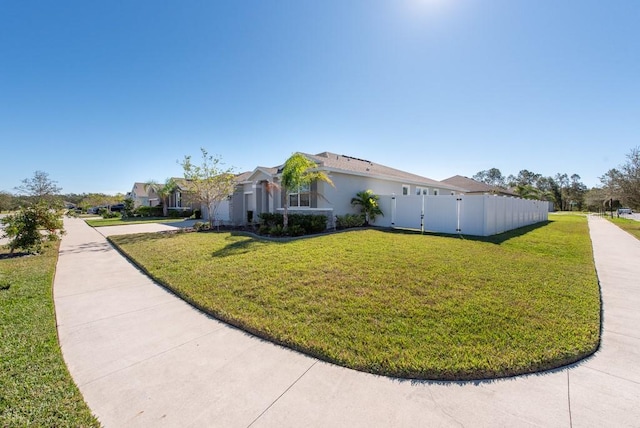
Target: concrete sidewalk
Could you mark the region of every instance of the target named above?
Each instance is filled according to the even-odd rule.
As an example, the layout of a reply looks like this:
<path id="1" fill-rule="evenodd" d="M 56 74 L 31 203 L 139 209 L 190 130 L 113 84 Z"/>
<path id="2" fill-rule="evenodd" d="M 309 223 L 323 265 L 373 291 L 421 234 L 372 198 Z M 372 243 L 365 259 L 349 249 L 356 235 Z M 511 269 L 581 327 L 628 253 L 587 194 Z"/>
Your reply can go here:
<path id="1" fill-rule="evenodd" d="M 409 381 L 375 376 L 331 365 L 263 341 L 208 317 L 153 283 L 110 246 L 102 235 L 78 219 L 64 220 L 68 234 L 63 238 L 54 286 L 54 293 L 61 347 L 68 367 L 91 409 L 105 426 L 330 427 L 500 426 L 589 427 L 640 427 L 640 311 L 640 242 L 605 220 L 591 217 L 589 221 L 604 303 L 604 329 L 601 349 L 592 357 L 572 367 L 542 374 L 492 381 L 470 383 Z"/>

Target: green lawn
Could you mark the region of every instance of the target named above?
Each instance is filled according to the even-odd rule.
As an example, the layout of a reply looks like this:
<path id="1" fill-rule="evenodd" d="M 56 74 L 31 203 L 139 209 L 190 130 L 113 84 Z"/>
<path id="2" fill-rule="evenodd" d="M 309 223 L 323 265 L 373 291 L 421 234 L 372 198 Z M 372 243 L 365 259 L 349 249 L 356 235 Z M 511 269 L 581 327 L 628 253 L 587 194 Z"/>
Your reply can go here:
<path id="1" fill-rule="evenodd" d="M 121 217 L 105 219 L 100 218 L 98 219 L 88 219 L 84 221 L 90 226 L 95 227 L 111 226 L 124 225 L 138 224 L 151 223 L 171 223 L 184 221 L 184 218 L 151 217 L 145 218 L 136 217 L 132 218 L 122 219 Z"/>
<path id="2" fill-rule="evenodd" d="M 632 219 L 625 218 L 621 218 L 613 217 L 615 218 L 607 217 L 608 221 L 609 220 L 621 228 L 634 236 L 638 239 L 640 239 L 640 222 Z"/>
<path id="3" fill-rule="evenodd" d="M 371 230 L 360 230 L 277 243 L 228 233 L 152 234 L 112 237 L 112 241 L 153 276 L 183 298 L 219 318 L 262 337 L 338 364 L 373 373 L 411 378 L 436 379 L 478 379 L 533 372 L 573 362 L 594 352 L 599 344 L 600 300 L 586 217 L 562 215 L 540 227 L 531 227 L 486 239 Z"/>
<path id="4" fill-rule="evenodd" d="M 0 250 L 0 427 L 17 426 L 67 427 L 100 426 L 92 415 L 67 370 L 59 348 L 52 294 L 52 284 L 57 256 L 57 244 L 40 255 L 6 258 L 7 250 Z"/>

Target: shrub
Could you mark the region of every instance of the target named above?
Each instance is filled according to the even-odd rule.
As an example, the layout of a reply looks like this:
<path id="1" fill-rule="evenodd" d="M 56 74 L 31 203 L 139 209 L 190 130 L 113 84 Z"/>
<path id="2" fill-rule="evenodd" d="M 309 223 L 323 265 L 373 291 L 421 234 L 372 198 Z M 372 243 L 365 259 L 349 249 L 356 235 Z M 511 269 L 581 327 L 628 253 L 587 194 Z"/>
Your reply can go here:
<path id="1" fill-rule="evenodd" d="M 134 213 L 134 202 L 131 198 L 126 198 L 124 201 L 124 205 L 122 213 L 123 218 L 126 218 L 133 217 Z"/>
<path id="2" fill-rule="evenodd" d="M 364 216 L 360 214 L 348 214 L 341 216 L 336 216 L 336 229 L 343 229 L 356 227 L 360 227 L 364 225 Z"/>
<path id="3" fill-rule="evenodd" d="M 170 218 L 174 219 L 178 218 L 187 217 L 191 216 L 191 211 L 186 211 L 173 209 L 169 209 L 168 212 L 167 217 Z"/>
<path id="4" fill-rule="evenodd" d="M 103 219 L 107 219 L 120 217 L 120 213 L 118 212 L 112 212 L 105 208 L 101 208 L 99 211 L 99 215 L 101 215 Z"/>
<path id="5" fill-rule="evenodd" d="M 259 213 L 260 224 L 271 227 L 277 225 L 283 225 L 283 215 L 279 213 Z"/>
<path id="6" fill-rule="evenodd" d="M 289 215 L 289 227 L 286 234 L 293 236 L 298 236 L 306 234 L 320 233 L 326 230 L 327 220 L 327 215 L 304 214 L 294 213 Z M 275 236 L 272 229 L 277 231 L 276 226 L 280 226 L 280 232 L 279 236 L 283 235 L 283 215 L 279 213 L 261 213 L 259 216 L 260 222 L 259 233 L 263 234 L 267 233 Z"/>
<path id="7" fill-rule="evenodd" d="M 11 239 L 7 245 L 11 253 L 16 249 L 22 249 L 28 252 L 37 253 L 41 252 L 43 240 L 52 241 L 57 241 L 63 233 L 64 235 L 63 225 L 60 212 L 53 210 L 46 206 L 41 204 L 31 207 L 21 208 L 18 213 L 2 218 L 0 221 L 4 226 L 4 232 L 3 236 Z M 45 231 L 44 236 L 40 231 Z"/>
<path id="8" fill-rule="evenodd" d="M 141 206 L 136 209 L 135 209 L 134 213 L 142 217 L 161 217 L 163 214 L 162 207 L 160 206 L 153 207 L 145 206 Z"/>
<path id="9" fill-rule="evenodd" d="M 202 219 L 202 213 L 200 209 L 195 209 L 192 214 L 191 217 L 194 219 Z"/>
<path id="10" fill-rule="evenodd" d="M 289 227 L 287 231 L 287 234 L 291 236 L 301 236 L 305 234 L 305 229 L 301 226 L 297 224 L 289 226 Z"/>
<path id="11" fill-rule="evenodd" d="M 269 228 L 269 235 L 279 237 L 279 236 L 283 236 L 284 232 L 283 227 L 282 225 L 276 225 Z"/>
<path id="12" fill-rule="evenodd" d="M 197 231 L 203 231 L 210 230 L 210 226 L 208 222 L 196 222 L 193 226 L 193 228 Z"/>

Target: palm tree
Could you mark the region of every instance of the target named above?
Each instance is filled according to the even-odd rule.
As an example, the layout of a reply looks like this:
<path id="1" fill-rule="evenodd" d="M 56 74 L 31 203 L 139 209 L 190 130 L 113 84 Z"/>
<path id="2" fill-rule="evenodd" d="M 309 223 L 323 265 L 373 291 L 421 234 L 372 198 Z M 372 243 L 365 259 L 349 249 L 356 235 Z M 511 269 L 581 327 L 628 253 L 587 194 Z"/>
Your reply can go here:
<path id="1" fill-rule="evenodd" d="M 375 221 L 375 218 L 379 215 L 384 216 L 384 215 L 378 204 L 379 196 L 374 194 L 370 189 L 365 191 L 361 191 L 356 194 L 356 197 L 352 198 L 351 203 L 354 206 L 360 206 L 361 213 L 363 213 L 365 221 L 364 225 L 367 226 L 369 225 L 369 221 Z"/>
<path id="2" fill-rule="evenodd" d="M 151 189 L 157 194 L 160 199 L 162 204 L 163 214 L 164 218 L 168 216 L 168 206 L 169 198 L 173 192 L 178 188 L 177 183 L 171 178 L 167 178 L 164 184 L 161 184 L 153 180 L 148 181 L 145 185 L 145 190 Z"/>
<path id="3" fill-rule="evenodd" d="M 325 172 L 316 170 L 317 164 L 312 160 L 300 153 L 294 153 L 285 163 L 283 167 L 281 179 L 281 185 L 285 192 L 283 220 L 283 227 L 286 231 L 288 227 L 288 216 L 289 194 L 296 192 L 303 186 L 310 186 L 313 181 L 323 181 L 328 183 L 333 186 L 333 183 Z"/>

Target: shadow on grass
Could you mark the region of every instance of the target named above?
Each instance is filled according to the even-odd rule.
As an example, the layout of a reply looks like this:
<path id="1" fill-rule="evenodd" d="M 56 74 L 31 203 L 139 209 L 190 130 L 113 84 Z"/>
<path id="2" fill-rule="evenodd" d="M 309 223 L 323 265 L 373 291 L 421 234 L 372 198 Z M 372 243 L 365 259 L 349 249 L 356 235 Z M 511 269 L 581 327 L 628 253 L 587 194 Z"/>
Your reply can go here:
<path id="1" fill-rule="evenodd" d="M 530 232 L 548 225 L 554 222 L 552 219 L 547 221 L 511 230 L 500 234 L 485 237 L 483 236 L 479 236 L 459 234 L 450 234 L 431 232 L 426 231 L 423 235 L 426 236 L 434 236 L 438 237 L 459 239 L 471 241 L 490 243 L 499 245 L 511 239 L 525 235 Z M 386 229 L 379 229 L 388 233 L 408 235 L 421 235 L 421 231 L 410 229 Z"/>
<path id="2" fill-rule="evenodd" d="M 23 257 L 34 256 L 34 254 L 33 253 L 23 252 L 16 252 L 12 253 L 0 253 L 0 260 L 11 259 L 21 258 Z"/>
<path id="3" fill-rule="evenodd" d="M 210 231 L 197 233 L 218 234 L 227 234 L 226 240 L 228 244 L 212 253 L 212 257 L 226 257 L 258 251 L 266 245 L 283 245 L 293 241 L 304 239 L 315 239 L 332 234 L 347 233 L 360 230 L 364 230 L 368 228 L 355 228 L 318 234 L 295 237 L 268 237 L 245 231 Z M 448 234 L 429 232 L 422 234 L 426 237 L 439 237 L 491 243 L 499 245 L 511 239 L 525 235 L 532 231 L 546 226 L 554 221 L 549 220 L 509 231 L 501 234 L 486 237 L 458 234 Z M 171 232 L 162 232 L 158 233 L 149 233 L 126 235 L 121 235 L 114 239 L 108 238 L 112 243 L 124 245 L 145 242 L 151 242 L 163 239 L 170 239 L 179 235 Z M 420 231 L 409 229 L 399 229 L 370 227 L 370 229 L 386 233 L 402 235 L 421 235 Z"/>

